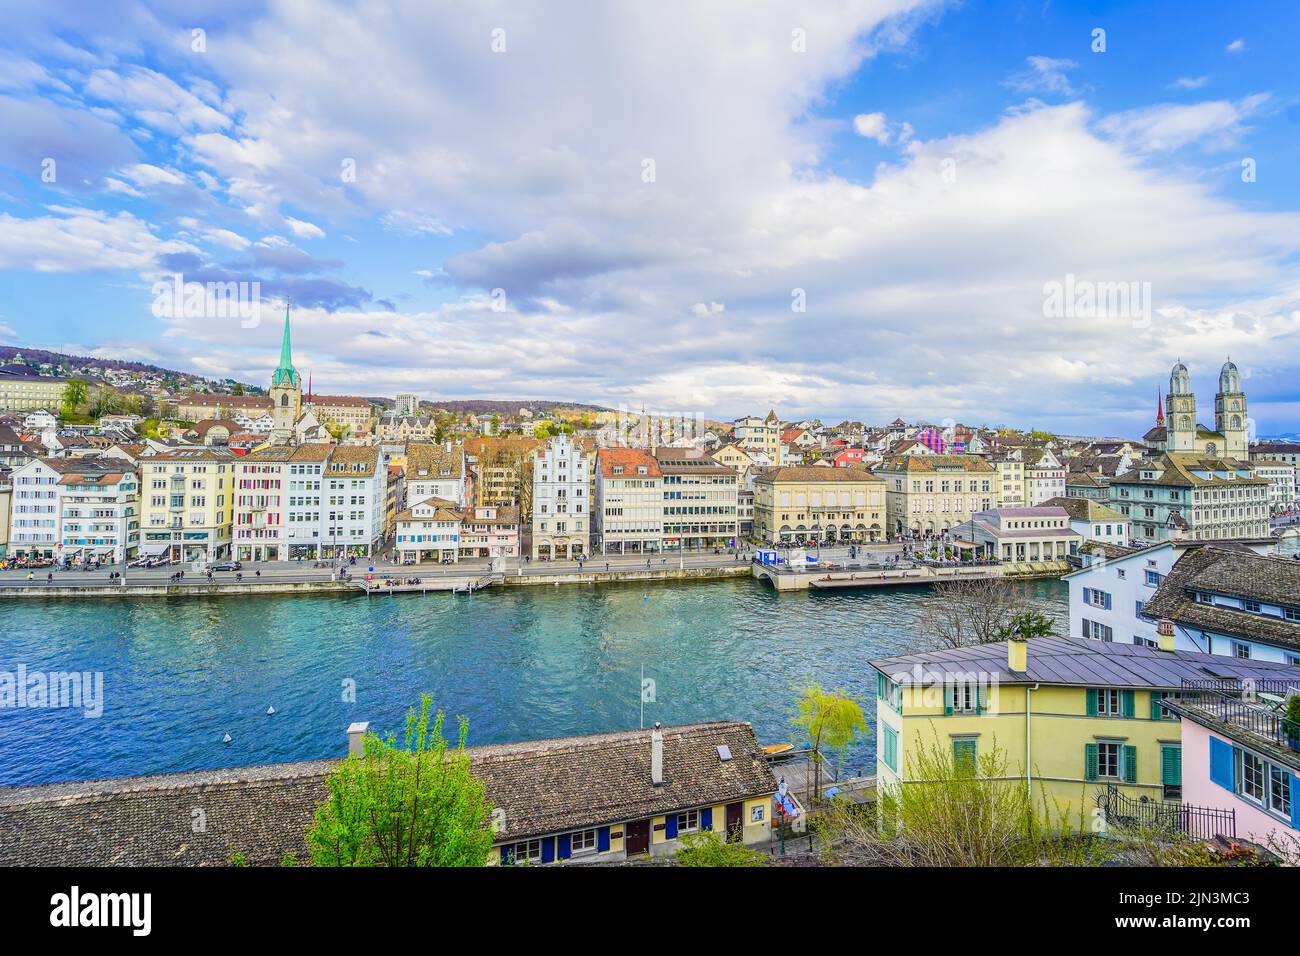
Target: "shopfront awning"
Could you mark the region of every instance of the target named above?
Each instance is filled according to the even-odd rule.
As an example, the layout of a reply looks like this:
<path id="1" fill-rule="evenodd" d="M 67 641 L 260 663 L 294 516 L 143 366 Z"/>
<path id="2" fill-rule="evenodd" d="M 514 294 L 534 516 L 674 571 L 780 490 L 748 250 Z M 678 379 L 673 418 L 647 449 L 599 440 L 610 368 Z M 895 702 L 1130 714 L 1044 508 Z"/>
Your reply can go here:
<path id="1" fill-rule="evenodd" d="M 153 557 L 161 555 L 167 552 L 171 546 L 171 542 L 145 542 L 140 546 L 139 551 L 140 556 L 145 557 Z"/>

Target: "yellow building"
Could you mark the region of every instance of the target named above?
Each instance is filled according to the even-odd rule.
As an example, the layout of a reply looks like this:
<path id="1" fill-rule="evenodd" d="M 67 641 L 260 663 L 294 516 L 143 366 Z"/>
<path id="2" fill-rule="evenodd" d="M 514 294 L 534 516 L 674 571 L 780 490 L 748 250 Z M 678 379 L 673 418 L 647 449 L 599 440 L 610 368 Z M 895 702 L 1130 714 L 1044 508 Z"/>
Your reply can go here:
<path id="1" fill-rule="evenodd" d="M 1006 758 L 1007 780 L 1023 780 L 1033 791 L 1034 805 L 1065 813 L 1070 829 L 1091 828 L 1099 796 L 1112 786 L 1127 798 L 1177 802 L 1181 797 L 1181 747 L 1179 719 L 1160 705 L 1164 695 L 1179 693 L 1184 680 L 1203 680 L 1212 674 L 1243 679 L 1275 676 L 1283 665 L 1173 650 L 1171 635 L 1157 648 L 1068 637 L 1051 637 L 977 645 L 919 653 L 871 661 L 877 673 L 877 786 L 895 790 L 916 781 L 918 755 L 937 746 L 951 753 L 954 761 L 975 761 L 996 750 Z"/>
<path id="2" fill-rule="evenodd" d="M 1009 455 L 1001 455 L 990 460 L 996 471 L 995 492 L 995 507 L 1003 508 L 1024 506 L 1025 501 L 1025 476 L 1024 463 L 1020 458 Z"/>
<path id="3" fill-rule="evenodd" d="M 24 366 L 2 366 L 0 370 L 0 409 L 25 411 L 45 409 L 57 414 L 61 405 L 68 380 L 49 376 L 42 376 L 32 373 Z"/>
<path id="4" fill-rule="evenodd" d="M 830 468 L 811 466 L 791 466 L 767 469 L 754 480 L 754 536 L 764 544 L 806 541 L 829 542 L 884 540 L 885 534 L 886 483 L 872 472 L 861 467 Z"/>
<path id="5" fill-rule="evenodd" d="M 172 561 L 213 560 L 230 557 L 236 455 L 224 447 L 179 448 L 139 459 L 141 477 L 140 504 L 140 557 L 168 556 Z"/>
<path id="6" fill-rule="evenodd" d="M 887 491 L 888 530 L 893 534 L 930 535 L 947 533 L 979 511 L 994 508 L 997 472 L 993 465 L 979 456 L 962 454 L 958 455 L 894 455 L 872 469 L 885 480 Z"/>

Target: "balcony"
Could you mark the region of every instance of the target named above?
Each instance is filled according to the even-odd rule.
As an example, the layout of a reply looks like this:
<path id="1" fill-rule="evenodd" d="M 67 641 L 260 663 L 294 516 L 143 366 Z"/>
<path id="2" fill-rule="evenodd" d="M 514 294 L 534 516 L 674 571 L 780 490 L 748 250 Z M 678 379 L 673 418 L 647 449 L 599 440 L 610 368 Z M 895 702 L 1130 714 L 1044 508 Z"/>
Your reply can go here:
<path id="1" fill-rule="evenodd" d="M 1170 711 L 1222 727 L 1227 734 L 1246 738 L 1258 744 L 1295 752 L 1300 750 L 1300 726 L 1286 719 L 1286 702 L 1289 695 L 1300 690 L 1299 682 L 1259 679 L 1248 688 L 1234 680 L 1184 681 L 1184 688 L 1166 706 Z"/>

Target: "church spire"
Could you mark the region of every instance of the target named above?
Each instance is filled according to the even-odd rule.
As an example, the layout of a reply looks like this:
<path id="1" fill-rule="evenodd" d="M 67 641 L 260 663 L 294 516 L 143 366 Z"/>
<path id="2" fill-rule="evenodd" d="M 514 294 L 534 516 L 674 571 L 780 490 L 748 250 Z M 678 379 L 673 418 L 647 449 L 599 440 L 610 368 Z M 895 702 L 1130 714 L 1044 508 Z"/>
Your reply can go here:
<path id="1" fill-rule="evenodd" d="M 289 305 L 287 301 L 279 364 L 272 376 L 272 387 L 282 386 L 296 388 L 300 387 L 300 377 L 293 365 L 290 332 Z"/>
<path id="2" fill-rule="evenodd" d="M 1156 425 L 1158 427 L 1165 427 L 1165 419 L 1162 400 L 1162 394 L 1158 385 L 1157 392 L 1157 402 Z"/>

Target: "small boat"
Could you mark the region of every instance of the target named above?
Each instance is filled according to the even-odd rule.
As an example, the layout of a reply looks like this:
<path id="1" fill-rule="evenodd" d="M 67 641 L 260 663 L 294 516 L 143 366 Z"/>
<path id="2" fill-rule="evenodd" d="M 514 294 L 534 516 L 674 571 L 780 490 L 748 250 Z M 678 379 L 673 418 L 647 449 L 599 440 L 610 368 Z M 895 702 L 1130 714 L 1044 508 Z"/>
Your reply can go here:
<path id="1" fill-rule="evenodd" d="M 793 750 L 793 744 L 787 743 L 782 743 L 778 744 L 768 745 L 762 748 L 762 752 L 767 756 L 778 756 L 789 752 Z"/>

